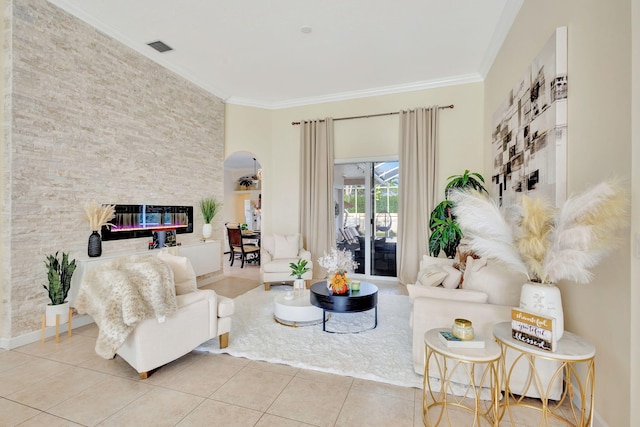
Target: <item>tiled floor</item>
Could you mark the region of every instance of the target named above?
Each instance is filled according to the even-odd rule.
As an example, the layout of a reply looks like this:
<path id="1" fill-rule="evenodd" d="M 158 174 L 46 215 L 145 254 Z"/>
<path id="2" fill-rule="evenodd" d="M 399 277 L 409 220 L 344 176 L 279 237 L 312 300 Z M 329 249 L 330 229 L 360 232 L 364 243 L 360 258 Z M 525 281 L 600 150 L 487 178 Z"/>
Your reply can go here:
<path id="1" fill-rule="evenodd" d="M 161 368 L 144 381 L 123 359 L 104 360 L 93 352 L 98 329 L 93 324 L 74 330 L 71 339 L 63 334 L 58 345 L 51 337 L 43 344 L 37 342 L 10 351 L 0 350 L 0 426 L 223 426 L 227 427 L 238 426 L 422 426 L 422 390 L 392 386 L 386 384 L 221 355 L 193 352 Z M 208 286 L 223 295 L 234 297 L 258 286 L 257 267 L 251 266 L 243 268 L 225 269 L 225 278 Z M 380 283 L 381 292 L 404 293 L 406 288 L 398 284 Z M 454 414 L 451 420 L 453 426 L 471 425 L 470 417 L 460 418 L 461 414 Z M 523 427 L 529 421 L 527 416 L 518 420 Z"/>

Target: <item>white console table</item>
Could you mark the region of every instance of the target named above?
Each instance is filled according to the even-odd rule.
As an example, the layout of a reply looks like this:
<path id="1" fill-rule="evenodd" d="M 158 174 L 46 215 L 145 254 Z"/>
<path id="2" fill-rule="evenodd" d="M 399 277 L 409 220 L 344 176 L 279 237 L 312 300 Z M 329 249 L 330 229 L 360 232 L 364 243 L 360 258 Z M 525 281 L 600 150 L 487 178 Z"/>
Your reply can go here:
<path id="1" fill-rule="evenodd" d="M 179 256 L 183 256 L 189 259 L 194 269 L 196 276 L 200 276 L 216 272 L 221 269 L 221 252 L 220 241 L 216 240 L 206 240 L 208 241 L 197 243 L 177 246 Z M 71 281 L 71 287 L 69 293 L 69 299 L 72 307 L 79 290 L 84 274 L 99 265 L 110 260 L 126 256 L 149 254 L 153 254 L 155 250 L 145 250 L 120 252 L 104 255 L 100 257 L 91 258 L 89 257 L 76 259 L 77 267 Z"/>

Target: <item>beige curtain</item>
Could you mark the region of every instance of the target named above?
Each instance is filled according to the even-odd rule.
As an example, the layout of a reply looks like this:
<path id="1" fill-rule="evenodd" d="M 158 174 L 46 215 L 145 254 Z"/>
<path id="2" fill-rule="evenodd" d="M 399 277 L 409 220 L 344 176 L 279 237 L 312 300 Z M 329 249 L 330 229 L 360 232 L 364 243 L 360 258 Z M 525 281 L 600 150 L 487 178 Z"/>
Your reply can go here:
<path id="1" fill-rule="evenodd" d="M 301 148 L 300 169 L 301 173 L 300 192 L 300 226 L 306 249 L 310 251 L 314 263 L 313 274 L 314 278 L 325 278 L 326 274 L 317 263 L 318 258 L 335 246 L 334 217 L 333 174 L 334 150 L 334 134 L 333 119 L 328 118 L 324 120 L 307 121 L 301 122 Z"/>
<path id="2" fill-rule="evenodd" d="M 419 269 L 419 264 L 423 255 L 428 253 L 428 239 L 429 233 L 428 224 L 431 211 L 435 208 L 437 197 L 437 157 L 438 135 L 438 118 L 439 108 L 435 106 L 431 108 L 421 108 L 411 111 L 400 111 L 399 181 L 398 210 L 399 215 L 397 257 L 398 279 L 402 284 L 414 283 Z"/>

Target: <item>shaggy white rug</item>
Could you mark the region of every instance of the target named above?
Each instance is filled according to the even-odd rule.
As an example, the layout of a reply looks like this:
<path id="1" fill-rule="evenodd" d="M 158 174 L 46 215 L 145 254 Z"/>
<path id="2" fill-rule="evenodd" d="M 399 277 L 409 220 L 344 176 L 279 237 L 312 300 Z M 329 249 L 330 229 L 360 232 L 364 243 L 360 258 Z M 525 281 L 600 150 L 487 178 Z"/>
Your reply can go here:
<path id="1" fill-rule="evenodd" d="M 289 287 L 277 287 L 268 292 L 260 287 L 236 298 L 228 348 L 220 349 L 218 339 L 207 341 L 197 349 L 214 353 L 227 353 L 231 355 L 256 360 L 285 364 L 295 367 L 326 372 L 382 382 L 401 386 L 422 388 L 422 376 L 416 374 L 413 369 L 411 351 L 412 346 L 409 319 L 411 305 L 409 296 L 386 294 L 378 294 L 378 328 L 354 334 L 341 334 L 322 332 L 322 323 L 312 326 L 290 327 L 277 323 L 273 317 L 273 299 L 281 292 L 286 292 Z M 329 330 L 361 329 L 373 326 L 374 310 L 361 313 L 332 313 L 326 325 Z"/>

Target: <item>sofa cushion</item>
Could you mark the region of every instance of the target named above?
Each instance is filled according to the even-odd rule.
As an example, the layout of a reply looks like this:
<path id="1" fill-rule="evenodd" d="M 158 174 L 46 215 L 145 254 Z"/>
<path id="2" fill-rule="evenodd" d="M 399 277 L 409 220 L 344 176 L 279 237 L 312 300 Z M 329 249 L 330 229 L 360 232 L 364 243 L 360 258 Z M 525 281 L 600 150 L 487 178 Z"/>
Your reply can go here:
<path id="1" fill-rule="evenodd" d="M 273 257 L 274 259 L 289 258 L 293 258 L 298 255 L 299 247 L 299 235 L 294 235 L 287 236 L 279 235 L 274 235 L 274 242 L 275 244 Z"/>
<path id="2" fill-rule="evenodd" d="M 443 270 L 440 266 L 436 265 L 432 265 L 422 269 L 418 274 L 417 280 L 418 280 L 417 284 L 427 287 L 436 286 L 440 285 L 447 276 L 448 273 Z"/>
<path id="3" fill-rule="evenodd" d="M 296 258 L 284 258 L 274 259 L 268 263 L 262 263 L 261 268 L 264 273 L 280 273 L 291 272 L 291 268 L 289 266 L 290 263 L 296 263 L 298 260 L 297 256 Z M 308 264 L 307 265 L 308 267 L 312 267 Z"/>
<path id="4" fill-rule="evenodd" d="M 461 282 L 462 276 L 462 272 L 452 266 L 446 265 L 442 265 L 440 268 L 448 274 L 444 279 L 442 283 L 442 287 L 449 289 L 454 289 L 458 288 Z"/>
<path id="5" fill-rule="evenodd" d="M 478 291 L 463 289 L 447 289 L 439 286 L 429 287 L 407 284 L 407 289 L 409 294 L 412 299 L 419 297 L 423 297 L 447 300 L 452 301 L 459 301 L 479 303 L 486 303 L 488 299 L 488 295 L 482 292 Z"/>
<path id="6" fill-rule="evenodd" d="M 427 255 L 423 255 L 422 262 L 421 260 L 420 267 L 422 269 L 434 265 L 442 266 L 443 265 L 447 265 L 452 266 L 455 260 L 451 259 L 438 257 L 432 257 Z"/>
<path id="7" fill-rule="evenodd" d="M 197 285 L 196 276 L 192 266 L 188 259 L 188 258 L 170 254 L 166 251 L 162 250 L 158 253 L 157 257 L 169 265 L 173 272 L 176 291 L 176 295 L 181 295 L 193 292 L 197 290 Z"/>
<path id="8" fill-rule="evenodd" d="M 462 285 L 463 289 L 480 291 L 486 293 L 490 304 L 494 304 L 518 307 L 522 285 L 528 281 L 526 274 L 513 272 L 505 268 L 498 264 L 488 262 L 486 258 L 476 259 L 468 256 Z"/>

